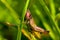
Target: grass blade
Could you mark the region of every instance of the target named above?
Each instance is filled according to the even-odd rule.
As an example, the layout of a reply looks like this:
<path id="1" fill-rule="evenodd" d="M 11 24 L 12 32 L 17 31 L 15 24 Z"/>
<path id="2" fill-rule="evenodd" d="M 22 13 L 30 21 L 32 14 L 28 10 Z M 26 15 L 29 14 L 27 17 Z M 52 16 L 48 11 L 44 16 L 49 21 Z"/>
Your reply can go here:
<path id="1" fill-rule="evenodd" d="M 19 28 L 18 33 L 19 36 L 17 36 L 17 40 L 21 40 L 21 35 L 22 35 L 21 31 L 23 27 L 24 18 L 28 7 L 29 3 L 30 0 L 27 0 L 23 10 L 22 15 L 21 22 L 19 23 L 21 23 Z"/>

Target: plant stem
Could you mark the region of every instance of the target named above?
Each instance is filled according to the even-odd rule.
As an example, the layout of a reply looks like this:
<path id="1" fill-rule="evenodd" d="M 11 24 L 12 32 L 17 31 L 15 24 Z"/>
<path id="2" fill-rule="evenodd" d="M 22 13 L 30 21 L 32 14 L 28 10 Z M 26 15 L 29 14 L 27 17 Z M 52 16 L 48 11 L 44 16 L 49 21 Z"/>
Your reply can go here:
<path id="1" fill-rule="evenodd" d="M 17 40 L 21 40 L 22 31 L 21 33 L 23 26 L 24 18 L 28 7 L 29 3 L 30 0 L 27 0 L 22 13 L 22 18 L 20 24 L 21 22 L 20 27 L 18 27 L 19 30 L 18 31 Z"/>

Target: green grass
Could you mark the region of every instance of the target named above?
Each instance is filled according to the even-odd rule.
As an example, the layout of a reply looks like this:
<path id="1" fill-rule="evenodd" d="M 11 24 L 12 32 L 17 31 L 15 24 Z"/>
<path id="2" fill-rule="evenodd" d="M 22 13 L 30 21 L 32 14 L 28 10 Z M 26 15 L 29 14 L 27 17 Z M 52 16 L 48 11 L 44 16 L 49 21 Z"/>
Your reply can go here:
<path id="1" fill-rule="evenodd" d="M 60 40 L 60 0 L 0 0 L 0 40 L 6 40 L 4 39 L 10 40 L 8 39 L 15 40 L 41 40 L 39 39 L 46 40 Z M 45 29 L 49 31 L 49 35 L 47 35 L 49 36 L 45 35 L 39 33 L 36 33 L 32 31 L 31 32 L 28 30 L 30 26 L 27 26 L 25 23 L 25 19 L 24 21 L 26 13 L 26 11 L 29 9 L 34 20 L 37 26 L 38 24 L 39 27 L 43 27 L 41 28 Z M 10 26 L 8 23 L 6 26 L 5 22 L 6 24 L 7 22 L 11 24 L 14 24 L 16 26 Z M 31 33 L 32 32 L 34 33 Z"/>

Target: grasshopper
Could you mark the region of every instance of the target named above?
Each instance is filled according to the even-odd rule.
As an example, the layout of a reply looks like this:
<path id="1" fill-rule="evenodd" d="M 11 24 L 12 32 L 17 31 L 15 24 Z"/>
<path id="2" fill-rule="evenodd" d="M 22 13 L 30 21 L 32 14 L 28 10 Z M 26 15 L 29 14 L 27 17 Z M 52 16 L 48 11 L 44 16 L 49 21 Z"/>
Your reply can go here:
<path id="1" fill-rule="evenodd" d="M 28 22 L 31 27 L 31 29 L 37 32 L 44 33 L 45 34 L 50 32 L 43 29 L 44 28 L 39 27 L 35 24 L 34 19 L 33 19 L 31 14 L 29 10 L 27 10 L 25 17 L 27 18 L 25 19 L 29 21 Z"/>

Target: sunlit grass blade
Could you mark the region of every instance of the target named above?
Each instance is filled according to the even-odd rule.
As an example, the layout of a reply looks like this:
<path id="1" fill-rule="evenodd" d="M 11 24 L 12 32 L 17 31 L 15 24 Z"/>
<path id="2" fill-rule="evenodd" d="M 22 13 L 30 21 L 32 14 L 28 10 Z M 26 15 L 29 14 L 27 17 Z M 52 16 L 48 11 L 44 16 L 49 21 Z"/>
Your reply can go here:
<path id="1" fill-rule="evenodd" d="M 56 12 L 55 7 L 54 0 L 49 0 L 50 7 L 51 11 L 51 15 L 54 20 L 55 18 Z"/>
<path id="2" fill-rule="evenodd" d="M 37 40 L 33 34 L 31 34 L 31 36 L 32 40 Z"/>
<path id="3" fill-rule="evenodd" d="M 18 31 L 18 35 L 20 36 L 17 36 L 17 40 L 21 40 L 21 33 L 22 35 L 21 31 L 23 27 L 24 18 L 28 7 L 29 3 L 30 0 L 27 0 L 22 13 L 21 22 L 20 21 L 21 25 L 20 23 L 20 29 Z"/>
<path id="4" fill-rule="evenodd" d="M 22 33 L 30 40 L 31 40 L 31 37 L 30 37 L 28 32 L 26 30 L 22 29 Z"/>
<path id="5" fill-rule="evenodd" d="M 56 29 L 58 34 L 60 35 L 59 26 L 58 25 L 52 17 L 48 8 L 44 2 L 43 0 L 40 0 L 40 4 L 41 4 L 43 8 L 46 13 L 46 14 L 49 18 L 51 22 L 51 25 L 54 26 L 55 30 Z"/>

